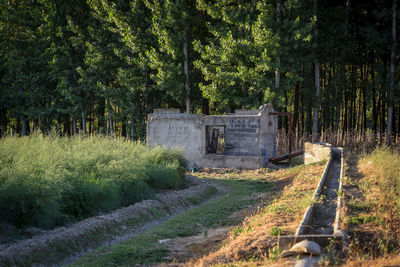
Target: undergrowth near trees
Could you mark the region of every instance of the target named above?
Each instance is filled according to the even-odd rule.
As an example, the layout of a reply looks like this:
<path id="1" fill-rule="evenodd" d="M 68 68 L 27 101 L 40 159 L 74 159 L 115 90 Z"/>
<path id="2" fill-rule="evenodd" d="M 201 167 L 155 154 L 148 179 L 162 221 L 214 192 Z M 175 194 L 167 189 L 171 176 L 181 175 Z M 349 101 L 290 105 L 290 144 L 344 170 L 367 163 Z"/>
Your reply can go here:
<path id="1" fill-rule="evenodd" d="M 186 163 L 182 156 L 180 151 L 160 148 L 149 149 L 142 143 L 129 143 L 105 137 L 88 137 L 61 138 L 54 135 L 44 136 L 37 134 L 28 137 L 16 138 L 9 137 L 0 139 L 0 222 L 10 223 L 20 227 L 33 226 L 48 228 L 74 221 L 134 203 L 143 199 L 149 198 L 154 194 L 154 190 L 175 188 L 180 182 L 186 169 Z"/>

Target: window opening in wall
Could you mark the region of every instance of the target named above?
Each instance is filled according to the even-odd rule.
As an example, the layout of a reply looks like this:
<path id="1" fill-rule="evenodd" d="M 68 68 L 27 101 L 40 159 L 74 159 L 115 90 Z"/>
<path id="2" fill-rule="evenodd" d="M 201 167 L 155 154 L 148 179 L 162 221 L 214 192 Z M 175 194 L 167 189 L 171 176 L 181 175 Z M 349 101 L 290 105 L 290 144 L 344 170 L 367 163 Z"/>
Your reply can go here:
<path id="1" fill-rule="evenodd" d="M 208 154 L 214 153 L 217 154 L 224 154 L 225 142 L 224 138 L 225 134 L 225 126 L 206 126 L 206 145 L 207 143 L 206 152 Z"/>

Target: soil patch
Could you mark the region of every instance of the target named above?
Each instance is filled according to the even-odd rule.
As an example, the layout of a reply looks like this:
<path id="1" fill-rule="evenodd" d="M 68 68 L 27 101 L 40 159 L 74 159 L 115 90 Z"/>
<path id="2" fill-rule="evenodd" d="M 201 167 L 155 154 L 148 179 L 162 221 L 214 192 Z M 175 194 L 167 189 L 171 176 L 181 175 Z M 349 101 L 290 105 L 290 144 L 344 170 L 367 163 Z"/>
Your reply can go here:
<path id="1" fill-rule="evenodd" d="M 232 230 L 239 225 L 247 218 L 259 213 L 260 206 L 256 205 L 251 205 L 235 212 L 228 218 L 232 225 L 208 229 L 206 229 L 201 233 L 197 235 L 185 237 L 179 237 L 169 240 L 163 240 L 166 244 L 165 248 L 169 251 L 169 255 L 164 259 L 167 261 L 172 261 L 171 265 L 184 262 L 194 258 L 199 258 L 220 248 Z M 269 196 L 267 192 L 258 196 L 259 201 L 260 199 L 266 200 Z"/>

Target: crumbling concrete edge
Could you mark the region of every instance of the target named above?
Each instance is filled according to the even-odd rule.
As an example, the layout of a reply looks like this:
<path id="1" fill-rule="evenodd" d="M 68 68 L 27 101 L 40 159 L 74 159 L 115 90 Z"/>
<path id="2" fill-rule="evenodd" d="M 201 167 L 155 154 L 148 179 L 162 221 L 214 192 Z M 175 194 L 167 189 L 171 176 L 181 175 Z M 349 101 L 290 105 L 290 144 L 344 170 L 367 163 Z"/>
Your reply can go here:
<path id="1" fill-rule="evenodd" d="M 304 235 L 304 232 L 307 227 L 309 227 L 310 220 L 313 213 L 313 211 L 315 203 L 318 199 L 321 193 L 322 188 L 324 184 L 330 168 L 332 160 L 332 156 L 331 156 L 326 164 L 325 168 L 319 183 L 316 189 L 312 198 L 312 201 L 310 205 L 304 214 L 303 219 L 296 231 L 295 236 Z"/>
<path id="2" fill-rule="evenodd" d="M 345 162 L 344 159 L 344 149 L 342 148 L 338 148 L 340 149 L 341 161 L 341 165 L 339 181 L 338 194 L 337 202 L 336 213 L 335 219 L 333 227 L 334 231 L 334 235 L 342 237 L 344 245 L 347 247 L 348 246 L 347 237 L 347 233 L 344 231 L 340 229 L 340 221 L 341 213 L 343 202 L 343 189 L 344 169 Z"/>
<path id="3" fill-rule="evenodd" d="M 337 241 L 341 241 L 341 238 L 337 236 L 330 234 L 319 235 L 313 234 L 307 234 L 305 235 L 294 235 L 280 236 L 278 239 L 278 246 L 281 251 L 288 250 L 295 244 L 301 241 L 306 240 L 313 241 L 317 243 L 322 246 L 328 246 L 331 242 L 332 240 Z"/>

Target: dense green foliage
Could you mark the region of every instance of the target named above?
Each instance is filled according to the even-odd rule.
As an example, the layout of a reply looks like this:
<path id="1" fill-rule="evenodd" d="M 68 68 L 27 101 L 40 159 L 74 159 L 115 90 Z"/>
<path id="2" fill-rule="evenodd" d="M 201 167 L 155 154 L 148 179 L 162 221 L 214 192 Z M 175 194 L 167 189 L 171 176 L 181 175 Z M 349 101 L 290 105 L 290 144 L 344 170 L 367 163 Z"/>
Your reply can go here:
<path id="1" fill-rule="evenodd" d="M 387 130 L 396 136 L 400 128 L 400 102 L 398 86 L 398 73 L 395 30 L 399 14 L 393 14 L 398 0 L 361 1 L 357 0 L 326 1 L 316 0 L 226 0 L 220 1 L 198 0 L 140 0 L 120 1 L 104 0 L 72 1 L 36 0 L 8 0 L 0 3 L 0 134 L 13 133 L 25 135 L 39 128 L 45 132 L 55 127 L 67 135 L 94 133 L 108 133 L 142 140 L 145 135 L 145 117 L 155 108 L 179 108 L 190 112 L 217 113 L 230 112 L 238 108 L 255 108 L 266 102 L 272 102 L 276 110 L 293 112 L 294 129 L 299 133 L 310 133 L 313 126 L 320 133 L 331 131 L 343 136 L 348 132 L 356 131 L 358 135 L 370 131 L 383 134 Z"/>
<path id="2" fill-rule="evenodd" d="M 166 189 L 175 188 L 181 180 L 186 167 L 185 162 L 179 151 L 171 151 L 160 148 L 148 149 L 145 145 L 138 143 L 133 144 L 106 138 L 97 137 L 84 139 L 80 137 L 68 138 L 62 138 L 51 136 L 45 137 L 35 134 L 29 137 L 19 138 L 4 138 L 0 140 L 0 220 L 14 224 L 18 226 L 34 225 L 42 227 L 51 227 L 62 224 L 134 203 L 143 199 L 151 197 L 156 189 Z"/>

